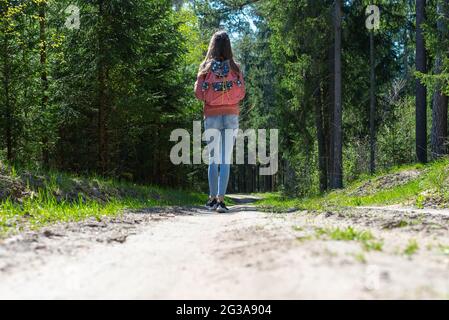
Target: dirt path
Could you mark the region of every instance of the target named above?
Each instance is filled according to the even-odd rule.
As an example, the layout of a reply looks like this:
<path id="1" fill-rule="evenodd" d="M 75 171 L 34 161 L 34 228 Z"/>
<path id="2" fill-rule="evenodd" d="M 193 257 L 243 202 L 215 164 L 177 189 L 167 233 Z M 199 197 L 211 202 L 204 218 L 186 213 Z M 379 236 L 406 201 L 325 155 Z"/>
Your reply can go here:
<path id="1" fill-rule="evenodd" d="M 259 212 L 246 203 L 235 207 L 230 214 L 212 214 L 197 208 L 175 208 L 126 213 L 120 218 L 52 226 L 38 232 L 31 232 L 0 241 L 0 298 L 69 298 L 206 299 L 226 299 L 377 298 L 449 298 L 449 219 L 447 215 L 378 208 L 351 209 L 325 213 L 303 212 L 276 214 Z M 361 240 L 347 241 L 332 240 L 332 230 L 345 230 L 349 226 L 358 231 L 369 230 L 372 235 L 371 244 L 382 243 L 380 252 L 368 247 Z"/>

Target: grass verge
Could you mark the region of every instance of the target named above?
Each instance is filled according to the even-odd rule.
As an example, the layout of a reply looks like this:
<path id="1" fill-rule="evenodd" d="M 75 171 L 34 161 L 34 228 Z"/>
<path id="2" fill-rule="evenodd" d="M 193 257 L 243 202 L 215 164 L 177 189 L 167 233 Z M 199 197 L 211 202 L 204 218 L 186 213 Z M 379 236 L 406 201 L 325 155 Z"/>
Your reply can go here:
<path id="1" fill-rule="evenodd" d="M 263 199 L 256 203 L 261 209 L 279 212 L 284 212 L 291 209 L 306 210 L 324 210 L 332 208 L 381 205 L 404 204 L 412 205 L 418 207 L 426 207 L 432 205 L 449 207 L 449 182 L 448 178 L 449 166 L 449 159 L 443 159 L 426 165 L 412 165 L 395 168 L 387 172 L 376 174 L 378 175 L 363 178 L 350 184 L 345 189 L 330 192 L 317 196 L 305 198 L 293 198 L 284 196 L 282 193 L 272 193 L 262 194 Z M 419 175 L 415 178 L 409 180 L 404 183 L 391 184 L 386 187 L 378 186 L 377 189 L 371 190 L 365 194 L 355 194 L 357 190 L 384 180 L 390 176 L 394 176 L 409 171 L 419 171 Z"/>
<path id="2" fill-rule="evenodd" d="M 19 232 L 25 229 L 36 229 L 49 224 L 60 222 L 78 221 L 92 217 L 99 219 L 105 216 L 116 216 L 127 210 L 164 206 L 193 206 L 205 204 L 207 196 L 201 193 L 162 188 L 155 186 L 147 186 L 96 177 L 85 177 L 53 172 L 43 175 L 20 174 L 13 170 L 6 172 L 1 172 L 2 194 L 7 196 L 0 200 L 0 237 Z"/>

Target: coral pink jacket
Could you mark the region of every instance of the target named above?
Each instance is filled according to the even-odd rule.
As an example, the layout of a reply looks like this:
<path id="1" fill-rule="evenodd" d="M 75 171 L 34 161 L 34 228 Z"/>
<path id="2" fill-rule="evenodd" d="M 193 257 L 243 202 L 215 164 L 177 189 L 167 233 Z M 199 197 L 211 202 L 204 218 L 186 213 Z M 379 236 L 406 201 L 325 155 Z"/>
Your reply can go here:
<path id="1" fill-rule="evenodd" d="M 239 115 L 239 103 L 245 96 L 245 84 L 243 74 L 231 71 L 225 76 L 220 77 L 212 71 L 205 75 L 198 76 L 195 86 L 195 94 L 198 99 L 204 101 L 204 114 L 207 118 L 208 116 L 227 115 Z"/>

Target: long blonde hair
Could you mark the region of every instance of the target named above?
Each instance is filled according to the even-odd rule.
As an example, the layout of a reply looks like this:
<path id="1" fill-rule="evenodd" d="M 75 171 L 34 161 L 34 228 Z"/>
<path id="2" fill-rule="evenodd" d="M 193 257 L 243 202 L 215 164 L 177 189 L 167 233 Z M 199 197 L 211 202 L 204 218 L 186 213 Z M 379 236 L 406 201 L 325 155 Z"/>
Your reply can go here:
<path id="1" fill-rule="evenodd" d="M 201 64 L 199 70 L 199 75 L 205 75 L 210 71 L 211 65 L 214 60 L 224 61 L 229 60 L 231 69 L 232 70 L 240 74 L 240 68 L 234 60 L 233 55 L 232 48 L 229 36 L 225 31 L 217 31 L 212 37 L 210 41 L 208 51 L 204 60 Z"/>

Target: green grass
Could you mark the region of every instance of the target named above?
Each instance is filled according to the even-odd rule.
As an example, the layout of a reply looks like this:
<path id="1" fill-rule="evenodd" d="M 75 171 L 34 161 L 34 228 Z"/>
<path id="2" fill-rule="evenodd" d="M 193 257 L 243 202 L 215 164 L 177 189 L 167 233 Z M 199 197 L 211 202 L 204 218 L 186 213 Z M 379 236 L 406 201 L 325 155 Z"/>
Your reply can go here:
<path id="1" fill-rule="evenodd" d="M 402 228 L 407 227 L 411 224 L 413 224 L 409 222 L 404 220 L 400 220 L 397 225 L 397 228 Z"/>
<path id="2" fill-rule="evenodd" d="M 105 216 L 114 216 L 119 215 L 126 209 L 139 209 L 160 206 L 178 206 L 201 205 L 205 203 L 207 196 L 199 193 L 179 190 L 166 189 L 155 186 L 147 186 L 96 177 L 85 177 L 53 172 L 45 175 L 45 183 L 43 187 L 36 188 L 29 185 L 26 188 L 30 195 L 15 201 L 9 198 L 0 202 L 0 237 L 12 232 L 19 232 L 25 228 L 35 229 L 56 222 L 79 221 L 91 217 L 99 219 Z M 9 177 L 18 177 L 17 171 L 12 171 Z M 93 195 L 91 193 L 92 187 L 99 191 Z M 70 193 L 72 198 L 59 197 Z"/>
<path id="3" fill-rule="evenodd" d="M 365 255 L 362 253 L 358 253 L 354 255 L 355 260 L 361 263 L 366 264 L 367 261 Z"/>
<path id="4" fill-rule="evenodd" d="M 439 243 L 438 248 L 442 254 L 447 255 L 449 255 L 449 247 L 448 245 L 444 245 L 440 244 Z"/>
<path id="5" fill-rule="evenodd" d="M 354 229 L 354 228 L 350 226 L 344 229 L 337 228 L 327 229 L 320 228 L 316 229 L 316 234 L 319 236 L 324 235 L 328 235 L 332 240 L 341 241 L 350 241 L 354 240 L 359 241 L 365 241 L 373 239 L 373 235 L 368 231 L 359 231 Z"/>
<path id="6" fill-rule="evenodd" d="M 418 207 L 423 207 L 426 197 L 422 192 L 438 193 L 438 195 L 449 202 L 449 190 L 448 179 L 449 159 L 444 159 L 425 165 L 410 165 L 392 169 L 387 172 L 380 173 L 374 176 L 367 176 L 350 184 L 344 189 L 331 192 L 321 195 L 305 198 L 295 198 L 287 197 L 280 193 L 273 193 L 261 194 L 263 199 L 255 203 L 263 210 L 279 212 L 284 212 L 293 208 L 300 210 L 324 210 L 332 208 L 398 204 L 405 203 L 410 203 Z M 368 180 L 372 181 L 384 175 L 412 169 L 422 172 L 418 177 L 404 184 L 391 187 L 391 188 L 378 190 L 370 194 L 359 196 L 353 194 L 353 191 L 365 184 Z"/>
<path id="7" fill-rule="evenodd" d="M 406 256 L 411 256 L 415 254 L 419 249 L 419 246 L 416 240 L 412 239 L 410 239 L 406 247 L 403 252 Z"/>
<path id="8" fill-rule="evenodd" d="M 374 240 L 363 242 L 363 248 L 367 251 L 382 251 L 383 249 L 383 241 L 377 241 L 373 239 Z"/>
<path id="9" fill-rule="evenodd" d="M 364 250 L 369 251 L 382 251 L 383 246 L 383 242 L 376 239 L 371 232 L 367 231 L 361 231 L 357 230 L 350 226 L 344 229 L 338 228 L 319 228 L 315 229 L 317 237 L 321 238 L 324 236 L 332 240 L 339 241 L 356 241 L 361 243 Z"/>

